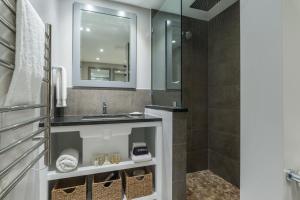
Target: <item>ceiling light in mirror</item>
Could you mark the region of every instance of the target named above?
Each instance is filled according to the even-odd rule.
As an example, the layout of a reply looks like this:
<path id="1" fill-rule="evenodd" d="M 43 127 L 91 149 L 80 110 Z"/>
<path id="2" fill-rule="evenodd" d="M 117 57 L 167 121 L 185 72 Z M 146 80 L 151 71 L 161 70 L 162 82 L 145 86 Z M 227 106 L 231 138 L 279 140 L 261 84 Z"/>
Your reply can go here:
<path id="1" fill-rule="evenodd" d="M 126 15 L 125 11 L 118 11 L 118 16 L 123 17 L 127 16 Z"/>
<path id="2" fill-rule="evenodd" d="M 94 10 L 94 6 L 89 4 L 87 5 L 86 6 L 87 10 Z"/>

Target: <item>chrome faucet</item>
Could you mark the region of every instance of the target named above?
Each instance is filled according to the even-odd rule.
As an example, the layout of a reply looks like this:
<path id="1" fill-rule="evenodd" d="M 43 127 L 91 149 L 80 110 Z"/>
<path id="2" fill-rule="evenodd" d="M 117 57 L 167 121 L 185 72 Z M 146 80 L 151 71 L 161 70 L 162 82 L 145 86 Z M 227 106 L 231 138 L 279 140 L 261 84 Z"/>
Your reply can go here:
<path id="1" fill-rule="evenodd" d="M 102 107 L 102 113 L 104 114 L 108 114 L 107 109 L 108 107 L 106 102 L 103 102 Z"/>

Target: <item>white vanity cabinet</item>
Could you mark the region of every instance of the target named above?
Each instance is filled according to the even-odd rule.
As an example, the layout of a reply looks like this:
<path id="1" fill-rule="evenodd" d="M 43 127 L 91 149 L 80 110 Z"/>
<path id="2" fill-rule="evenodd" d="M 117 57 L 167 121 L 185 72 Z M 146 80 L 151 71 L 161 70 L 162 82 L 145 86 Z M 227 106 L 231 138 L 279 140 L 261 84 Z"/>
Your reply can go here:
<path id="1" fill-rule="evenodd" d="M 73 138 L 75 142 L 75 134 L 82 142 L 81 151 L 81 164 L 76 170 L 68 173 L 61 173 L 55 170 L 55 161 L 53 158 L 52 168 L 47 171 L 46 173 L 48 184 L 53 183 L 55 180 L 81 176 L 87 176 L 95 174 L 113 171 L 118 171 L 135 168 L 151 166 L 153 170 L 154 187 L 152 195 L 137 199 L 158 200 L 162 200 L 163 194 L 163 177 L 162 170 L 163 166 L 162 155 L 162 129 L 162 120 L 157 121 L 128 122 L 116 123 L 104 123 L 85 125 L 69 125 L 55 126 L 51 127 L 51 134 L 63 134 L 71 139 L 64 139 L 64 142 L 71 145 Z M 131 160 L 129 154 L 133 142 L 146 142 L 149 149 L 153 157 L 151 161 L 136 163 Z M 122 162 L 118 164 L 114 164 L 98 166 L 93 165 L 93 156 L 98 153 L 109 153 L 112 152 L 120 152 L 122 158 Z M 52 188 L 48 185 L 45 200 L 49 198 L 50 190 Z M 60 143 L 59 139 L 54 142 Z M 125 194 L 123 199 L 126 199 Z"/>

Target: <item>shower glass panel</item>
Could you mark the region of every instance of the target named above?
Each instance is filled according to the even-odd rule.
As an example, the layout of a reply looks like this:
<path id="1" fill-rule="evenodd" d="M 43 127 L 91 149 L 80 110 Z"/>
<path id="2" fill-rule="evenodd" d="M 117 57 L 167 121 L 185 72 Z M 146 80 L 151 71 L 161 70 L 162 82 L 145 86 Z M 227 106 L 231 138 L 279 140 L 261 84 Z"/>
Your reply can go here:
<path id="1" fill-rule="evenodd" d="M 152 10 L 152 104 L 163 106 L 182 106 L 182 89 L 181 48 L 181 15 L 182 11 L 181 4 L 181 0 L 165 0 L 158 10 Z"/>
<path id="2" fill-rule="evenodd" d="M 171 20 L 167 20 L 165 25 L 166 29 L 166 67 L 167 65 L 166 72 L 167 77 L 166 80 L 166 89 L 171 90 L 180 90 L 181 88 L 181 35 L 181 26 L 180 22 L 173 20 L 173 23 Z"/>

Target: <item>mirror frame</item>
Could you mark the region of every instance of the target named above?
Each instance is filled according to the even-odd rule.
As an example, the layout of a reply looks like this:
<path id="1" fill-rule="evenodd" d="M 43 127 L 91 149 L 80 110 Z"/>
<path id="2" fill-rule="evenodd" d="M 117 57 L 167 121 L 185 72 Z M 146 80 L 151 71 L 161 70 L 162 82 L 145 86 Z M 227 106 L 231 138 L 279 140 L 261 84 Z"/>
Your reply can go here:
<path id="1" fill-rule="evenodd" d="M 121 88 L 136 89 L 137 75 L 137 15 L 126 11 L 120 11 L 102 7 L 86 4 L 75 2 L 73 5 L 73 56 L 72 79 L 72 83 L 73 87 L 87 87 L 110 88 Z M 129 82 L 113 81 L 86 80 L 81 80 L 80 58 L 81 58 L 80 38 L 81 16 L 81 10 L 93 12 L 126 18 L 130 19 L 130 48 L 129 55 L 130 53 L 129 64 L 130 68 L 129 75 Z"/>

